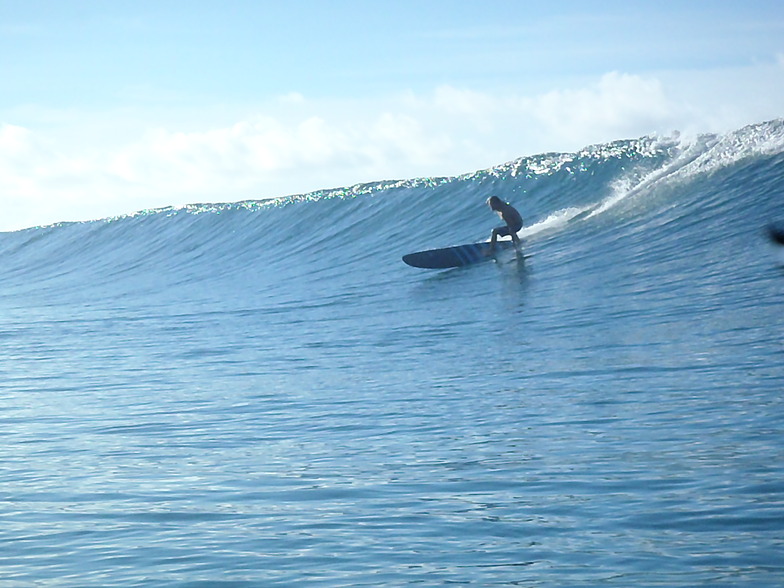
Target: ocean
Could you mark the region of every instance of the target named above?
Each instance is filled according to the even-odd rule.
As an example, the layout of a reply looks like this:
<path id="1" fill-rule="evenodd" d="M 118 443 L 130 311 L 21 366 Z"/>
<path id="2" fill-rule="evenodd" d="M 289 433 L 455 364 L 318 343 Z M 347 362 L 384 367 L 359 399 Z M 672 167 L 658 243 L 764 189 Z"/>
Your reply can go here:
<path id="1" fill-rule="evenodd" d="M 784 219 L 784 119 L 716 135 L 643 138 L 527 157 L 463 176 L 378 182 L 276 199 L 149 210 L 122 217 L 0 233 L 0 587 L 443 586 L 784 586 L 784 268 L 765 228 Z M 484 203 L 491 194 L 510 202 L 522 213 L 525 260 L 513 257 L 453 270 L 421 270 L 403 264 L 402 254 L 487 239 L 498 220 Z"/>

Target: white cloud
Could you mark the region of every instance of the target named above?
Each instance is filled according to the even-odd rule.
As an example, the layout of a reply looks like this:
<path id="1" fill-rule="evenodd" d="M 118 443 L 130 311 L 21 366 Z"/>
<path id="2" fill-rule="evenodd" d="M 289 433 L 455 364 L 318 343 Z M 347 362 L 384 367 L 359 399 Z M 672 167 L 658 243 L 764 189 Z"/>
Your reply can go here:
<path id="1" fill-rule="evenodd" d="M 532 101 L 534 115 L 548 125 L 550 129 L 563 135 L 573 134 L 576 128 L 580 134 L 598 131 L 622 134 L 629 127 L 638 127 L 640 123 L 649 121 L 655 124 L 667 119 L 670 115 L 670 107 L 658 80 L 642 78 L 638 76 L 626 75 L 613 72 L 603 76 L 595 86 L 574 91 L 551 92 Z"/>
<path id="2" fill-rule="evenodd" d="M 0 230 L 10 230 L 61 219 L 56 214 L 64 214 L 66 210 L 77 208 L 90 199 L 90 195 L 79 190 L 80 178 L 97 176 L 100 172 L 89 161 L 78 155 L 67 155 L 54 147 L 39 134 L 21 126 L 2 124 L 0 131 Z M 82 215 L 87 213 L 82 209 L 78 214 Z"/>
<path id="3" fill-rule="evenodd" d="M 57 221 L 85 219 L 132 212 L 144 208 L 202 201 L 227 201 L 280 196 L 368 181 L 470 172 L 526 155 L 550 150 L 571 151 L 589 144 L 677 129 L 710 131 L 784 115 L 784 84 L 779 63 L 762 70 L 707 74 L 701 83 L 704 90 L 689 85 L 695 77 L 641 76 L 612 72 L 583 87 L 562 88 L 539 95 L 440 86 L 427 93 L 406 93 L 373 101 L 316 101 L 295 93 L 282 96 L 226 124 L 226 110 L 209 125 L 202 113 L 151 128 L 140 113 L 137 118 L 66 114 L 59 130 L 49 117 L 39 125 L 0 124 L 0 231 Z M 118 120 L 115 136 L 109 135 L 107 121 Z"/>
<path id="4" fill-rule="evenodd" d="M 656 79 L 612 72 L 605 75 L 593 86 L 576 90 L 554 91 L 524 102 L 530 106 L 534 119 L 544 126 L 544 130 L 570 142 L 577 137 L 589 142 L 591 137 L 607 140 L 611 138 L 625 138 L 629 133 L 636 134 L 654 131 L 662 125 L 674 121 L 677 108 L 667 97 L 660 82 Z"/>
<path id="5" fill-rule="evenodd" d="M 447 85 L 439 86 L 434 92 L 433 97 L 433 104 L 436 108 L 441 109 L 451 114 L 465 116 L 469 116 L 486 115 L 497 111 L 499 104 L 499 99 L 489 94 L 472 90 L 455 88 Z"/>

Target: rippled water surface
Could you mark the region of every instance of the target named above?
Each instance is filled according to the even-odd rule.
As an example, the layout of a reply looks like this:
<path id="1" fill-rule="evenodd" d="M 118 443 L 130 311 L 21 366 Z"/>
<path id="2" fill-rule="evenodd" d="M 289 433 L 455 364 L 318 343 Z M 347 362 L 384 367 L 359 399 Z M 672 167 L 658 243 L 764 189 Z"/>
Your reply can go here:
<path id="1" fill-rule="evenodd" d="M 763 231 L 784 203 L 784 158 L 771 144 L 780 138 L 780 123 L 690 145 L 621 143 L 570 156 L 533 158 L 462 178 L 381 185 L 266 204 L 198 207 L 0 235 L 4 289 L 0 299 L 0 586 L 363 586 L 423 584 L 562 586 L 781 586 L 784 582 L 784 448 L 783 364 L 784 269 L 778 266 Z M 417 249 L 447 244 L 430 202 L 447 211 L 456 243 L 485 237 L 494 221 L 482 203 L 488 193 L 500 194 L 524 211 L 527 260 L 506 259 L 465 269 L 429 272 L 406 267 L 399 255 Z M 294 221 L 312 222 L 312 239 L 294 239 Z"/>

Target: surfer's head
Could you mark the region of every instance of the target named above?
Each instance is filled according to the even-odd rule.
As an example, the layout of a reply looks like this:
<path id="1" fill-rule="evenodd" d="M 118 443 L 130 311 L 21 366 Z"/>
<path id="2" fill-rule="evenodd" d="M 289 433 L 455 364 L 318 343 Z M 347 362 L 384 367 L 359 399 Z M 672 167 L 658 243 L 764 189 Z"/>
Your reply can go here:
<path id="1" fill-rule="evenodd" d="M 486 200 L 487 203 L 491 209 L 496 210 L 504 203 L 496 196 L 492 196 Z"/>

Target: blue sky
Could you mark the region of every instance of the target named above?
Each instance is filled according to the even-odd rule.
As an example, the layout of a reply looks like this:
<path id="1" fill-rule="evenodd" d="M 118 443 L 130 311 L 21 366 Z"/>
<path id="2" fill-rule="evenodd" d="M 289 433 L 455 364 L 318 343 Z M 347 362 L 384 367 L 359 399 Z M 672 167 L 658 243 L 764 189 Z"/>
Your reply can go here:
<path id="1" fill-rule="evenodd" d="M 721 132 L 784 115 L 784 4 L 774 1 L 566 2 L 402 0 L 390 1 L 159 1 L 0 0 L 0 231 L 57 221 L 89 219 L 165 205 L 272 197 L 375 180 L 460 174 L 543 151 L 572 151 L 589 144 L 649 134 Z"/>

